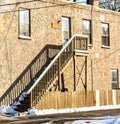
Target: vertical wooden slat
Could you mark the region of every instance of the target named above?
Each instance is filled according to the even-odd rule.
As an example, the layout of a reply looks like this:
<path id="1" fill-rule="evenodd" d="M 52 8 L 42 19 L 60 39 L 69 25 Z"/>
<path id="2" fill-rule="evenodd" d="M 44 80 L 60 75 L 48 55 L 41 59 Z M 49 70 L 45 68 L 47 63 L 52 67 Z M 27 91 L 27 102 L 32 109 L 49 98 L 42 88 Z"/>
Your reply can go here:
<path id="1" fill-rule="evenodd" d="M 88 106 L 94 106 L 94 102 L 93 104 L 94 100 L 94 92 L 93 91 L 89 91 L 87 92 L 86 101 L 86 106 L 90 107 Z"/>
<path id="2" fill-rule="evenodd" d="M 116 93 L 116 103 L 119 104 L 120 104 L 120 90 L 117 90 Z"/>
<path id="3" fill-rule="evenodd" d="M 101 90 L 100 93 L 100 105 L 107 105 L 107 101 L 106 92 L 103 90 Z"/>
<path id="4" fill-rule="evenodd" d="M 108 90 L 108 105 L 112 105 L 113 104 L 112 101 L 112 90 Z"/>
<path id="5" fill-rule="evenodd" d="M 80 107 L 86 106 L 85 105 L 85 101 L 86 103 L 85 98 L 85 92 L 83 90 L 81 93 L 80 91 L 81 102 L 81 106 Z"/>

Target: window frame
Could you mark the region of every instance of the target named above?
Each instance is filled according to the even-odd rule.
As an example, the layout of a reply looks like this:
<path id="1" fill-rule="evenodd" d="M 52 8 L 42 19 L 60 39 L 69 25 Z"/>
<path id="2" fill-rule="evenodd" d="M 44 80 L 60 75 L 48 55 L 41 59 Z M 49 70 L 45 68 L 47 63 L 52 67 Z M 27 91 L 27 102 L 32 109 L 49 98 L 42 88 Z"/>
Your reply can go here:
<path id="1" fill-rule="evenodd" d="M 119 70 L 117 69 L 111 69 L 110 72 L 111 81 L 112 89 L 116 89 L 119 88 Z M 115 71 L 116 75 L 114 76 L 113 74 Z M 116 81 L 113 80 L 114 78 L 115 80 Z"/>
<path id="2" fill-rule="evenodd" d="M 91 20 L 86 19 L 82 19 L 82 34 L 88 36 L 89 43 L 88 41 L 88 46 L 93 46 L 92 37 L 92 32 L 91 34 L 92 30 L 92 27 Z M 85 33 L 87 32 L 84 32 L 83 27 L 83 21 L 89 22 L 89 30 L 90 28 L 89 32 Z"/>
<path id="3" fill-rule="evenodd" d="M 26 39 L 30 40 L 31 38 L 31 14 L 30 9 L 24 8 L 19 8 L 18 14 L 19 12 L 18 16 L 19 20 L 18 21 L 18 26 L 19 24 L 18 29 L 18 38 L 22 39 Z M 28 25 L 27 29 L 28 27 L 28 33 L 27 31 L 28 35 L 22 35 L 21 32 L 21 27 L 20 29 L 21 24 L 20 13 L 22 11 L 28 11 L 28 24 L 26 25 Z M 25 23 L 24 22 L 24 24 L 25 24 Z"/>
<path id="4" fill-rule="evenodd" d="M 80 1 L 74 0 L 72 1 L 77 3 L 84 4 L 88 4 L 88 0 L 84 0 L 84 3 L 82 0 Z"/>
<path id="5" fill-rule="evenodd" d="M 62 16 L 61 20 L 67 19 L 68 20 L 68 28 L 69 30 L 65 30 L 66 32 L 68 32 L 68 39 L 66 41 L 68 41 L 71 38 L 71 17 L 67 17 L 67 16 Z M 64 31 L 62 26 L 62 43 L 65 39 L 64 39 L 64 34 L 63 34 L 63 31 Z M 62 23 L 63 23 L 63 22 Z M 62 25 L 63 26 L 63 25 Z"/>
<path id="6" fill-rule="evenodd" d="M 110 46 L 110 38 L 109 29 L 110 31 L 109 27 L 109 23 L 101 22 L 101 40 L 102 48 L 108 48 L 109 50 Z M 106 25 L 107 27 L 107 34 L 103 34 L 103 29 L 102 25 Z M 103 39 L 107 39 L 107 41 L 103 41 Z M 106 46 L 106 44 L 107 44 L 107 45 Z"/>

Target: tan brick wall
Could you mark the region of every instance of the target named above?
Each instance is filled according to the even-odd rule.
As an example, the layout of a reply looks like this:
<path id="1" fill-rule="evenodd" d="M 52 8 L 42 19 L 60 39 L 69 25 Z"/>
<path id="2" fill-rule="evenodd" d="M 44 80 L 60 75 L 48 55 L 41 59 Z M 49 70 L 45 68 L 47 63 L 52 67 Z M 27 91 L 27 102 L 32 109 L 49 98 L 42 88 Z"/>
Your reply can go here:
<path id="1" fill-rule="evenodd" d="M 120 27 L 120 13 L 110 11 L 102 9 L 92 6 L 88 5 L 74 4 L 70 4 L 70 2 L 66 2 L 55 0 L 48 0 L 48 2 L 44 2 L 38 1 L 28 3 L 20 4 L 15 7 L 15 5 L 11 5 L 13 6 L 6 11 L 12 10 L 17 12 L 9 12 L 0 14 L 0 57 L 0 97 L 10 85 L 19 75 L 32 60 L 46 44 L 54 44 L 58 45 L 62 43 L 61 28 L 52 28 L 50 23 L 56 23 L 62 16 L 71 17 L 71 33 L 73 34 L 77 33 L 78 34 L 82 34 L 82 19 L 88 19 L 92 20 L 93 32 L 92 36 L 93 42 L 93 47 L 89 47 L 88 66 L 88 89 L 100 89 L 111 88 L 110 81 L 110 68 L 116 68 L 120 69 L 119 60 L 120 62 L 120 54 L 119 50 L 120 46 L 120 39 L 119 35 Z M 21 7 L 27 8 L 31 9 L 31 40 L 24 40 L 18 38 L 18 12 L 17 10 Z M 110 27 L 110 49 L 101 48 L 101 22 L 109 23 Z M 66 77 L 65 81 L 67 82 L 67 86 L 71 88 L 72 80 L 68 77 L 72 77 L 68 74 L 74 74 L 65 72 L 65 77 Z M 80 64 L 81 58 L 76 58 L 76 62 Z M 83 87 L 79 81 L 79 86 L 76 88 L 78 89 Z M 71 65 L 67 66 L 71 68 L 73 66 L 72 61 Z M 67 67 L 67 72 L 70 72 Z M 51 4 L 55 2 L 57 4 Z M 69 82 L 70 86 L 68 86 Z M 92 61 L 92 66 L 91 64 Z"/>

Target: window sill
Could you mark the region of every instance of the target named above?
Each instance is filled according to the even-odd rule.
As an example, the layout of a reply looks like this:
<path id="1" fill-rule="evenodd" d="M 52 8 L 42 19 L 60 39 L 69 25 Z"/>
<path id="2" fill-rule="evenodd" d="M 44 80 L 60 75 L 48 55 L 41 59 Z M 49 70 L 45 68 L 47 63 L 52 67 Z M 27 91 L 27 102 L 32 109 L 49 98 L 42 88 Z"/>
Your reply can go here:
<path id="1" fill-rule="evenodd" d="M 102 45 L 102 48 L 110 49 L 110 46 L 106 46 Z"/>
<path id="2" fill-rule="evenodd" d="M 88 44 L 88 47 L 93 47 L 93 45 L 92 44 Z"/>
<path id="3" fill-rule="evenodd" d="M 119 82 L 114 81 L 114 83 L 113 81 L 110 83 L 113 83 L 117 84 Z"/>
<path id="4" fill-rule="evenodd" d="M 31 37 L 27 36 L 21 36 L 21 35 L 17 38 L 22 39 L 24 39 L 31 40 Z"/>
<path id="5" fill-rule="evenodd" d="M 84 50 L 74 50 L 76 56 L 77 55 L 88 56 L 89 52 L 90 51 Z"/>

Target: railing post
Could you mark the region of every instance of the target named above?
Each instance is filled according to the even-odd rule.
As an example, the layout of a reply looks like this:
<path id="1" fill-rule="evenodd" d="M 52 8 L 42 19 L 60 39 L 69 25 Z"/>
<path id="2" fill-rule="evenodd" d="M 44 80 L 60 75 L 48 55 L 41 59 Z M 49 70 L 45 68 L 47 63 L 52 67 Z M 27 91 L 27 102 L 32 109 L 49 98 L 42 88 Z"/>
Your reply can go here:
<path id="1" fill-rule="evenodd" d="M 73 52 L 76 48 L 76 37 L 74 38 L 73 47 Z"/>
<path id="2" fill-rule="evenodd" d="M 60 75 L 60 56 L 58 59 L 58 91 L 60 91 L 61 78 Z"/>
<path id="3" fill-rule="evenodd" d="M 33 94 L 32 96 L 32 92 L 31 90 L 30 97 L 30 106 L 32 109 L 32 102 L 33 100 L 32 101 L 33 97 L 32 99 Z"/>
<path id="4" fill-rule="evenodd" d="M 76 69 L 75 60 L 75 56 L 73 54 L 73 61 L 74 73 L 74 92 L 76 89 Z"/>
<path id="5" fill-rule="evenodd" d="M 73 58 L 73 62 L 74 72 L 73 76 L 74 74 L 74 92 L 76 89 L 76 70 L 75 59 L 74 52 L 76 45 L 76 38 L 75 36 L 72 42 L 72 46 Z"/>
<path id="6" fill-rule="evenodd" d="M 85 90 L 87 93 L 87 56 L 85 56 Z"/>

